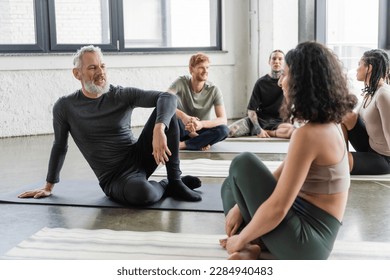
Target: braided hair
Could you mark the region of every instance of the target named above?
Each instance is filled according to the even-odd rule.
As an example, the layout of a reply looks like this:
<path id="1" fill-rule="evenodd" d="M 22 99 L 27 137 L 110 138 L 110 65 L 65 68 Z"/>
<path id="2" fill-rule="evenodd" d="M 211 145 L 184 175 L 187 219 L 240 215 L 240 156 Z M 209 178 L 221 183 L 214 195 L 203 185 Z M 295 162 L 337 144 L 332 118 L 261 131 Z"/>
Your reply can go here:
<path id="1" fill-rule="evenodd" d="M 384 51 L 380 49 L 375 49 L 367 51 L 363 54 L 362 60 L 366 66 L 372 65 L 372 69 L 371 74 L 368 85 L 365 81 L 365 87 L 362 90 L 364 96 L 366 97 L 370 96 L 372 97 L 376 91 L 378 87 L 379 83 L 382 78 L 389 84 L 390 80 L 389 58 L 388 54 Z M 365 80 L 367 80 L 367 72 Z"/>

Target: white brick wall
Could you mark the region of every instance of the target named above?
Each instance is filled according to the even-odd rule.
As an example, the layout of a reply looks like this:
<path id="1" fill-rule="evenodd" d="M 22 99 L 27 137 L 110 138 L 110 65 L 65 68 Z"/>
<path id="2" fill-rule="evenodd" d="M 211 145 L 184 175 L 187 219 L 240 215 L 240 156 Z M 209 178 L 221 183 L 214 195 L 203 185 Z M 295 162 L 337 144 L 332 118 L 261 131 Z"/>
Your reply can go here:
<path id="1" fill-rule="evenodd" d="M 102 20 L 106 15 L 102 15 L 101 0 L 85 0 L 81 1 L 75 0 L 63 0 L 56 2 L 56 9 L 57 39 L 59 44 L 71 43 L 75 44 L 79 43 L 87 42 L 102 43 Z"/>
<path id="2" fill-rule="evenodd" d="M 34 8 L 33 1 L 31 0 L 0 0 L 0 44 L 29 43 L 35 43 L 34 17 L 32 12 Z"/>

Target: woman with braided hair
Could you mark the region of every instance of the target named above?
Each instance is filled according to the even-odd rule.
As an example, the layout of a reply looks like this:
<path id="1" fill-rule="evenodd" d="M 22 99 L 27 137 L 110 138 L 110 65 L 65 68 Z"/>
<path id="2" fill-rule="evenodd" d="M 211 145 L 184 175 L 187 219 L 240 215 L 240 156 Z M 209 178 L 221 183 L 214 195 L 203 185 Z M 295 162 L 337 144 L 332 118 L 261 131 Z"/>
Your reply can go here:
<path id="1" fill-rule="evenodd" d="M 389 56 L 385 51 L 378 49 L 374 49 L 365 52 L 359 62 L 357 70 L 357 80 L 364 82 L 363 96 L 364 96 L 361 106 L 356 113 L 352 112 L 345 116 L 342 123 L 346 140 L 350 142 L 354 148 L 356 152 L 349 152 L 349 159 L 351 174 L 356 175 L 371 175 L 390 174 L 390 88 L 389 81 L 390 77 L 389 64 Z"/>

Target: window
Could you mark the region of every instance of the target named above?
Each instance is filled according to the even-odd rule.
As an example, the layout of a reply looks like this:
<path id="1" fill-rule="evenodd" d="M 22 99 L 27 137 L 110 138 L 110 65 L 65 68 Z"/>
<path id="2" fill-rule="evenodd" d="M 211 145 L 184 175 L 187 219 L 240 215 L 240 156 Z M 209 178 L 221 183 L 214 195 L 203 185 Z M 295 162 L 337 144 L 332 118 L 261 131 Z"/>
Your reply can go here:
<path id="1" fill-rule="evenodd" d="M 206 50 L 221 50 L 221 0 L 82 0 L 0 0 L 0 52 L 27 52 L 31 51 L 46 52 L 55 52 L 74 51 L 85 44 L 92 44 L 100 46 L 103 50 L 119 52 L 132 51 Z"/>
<path id="2" fill-rule="evenodd" d="M 35 31 L 34 4 L 32 1 L 26 0 L 20 0 L 18 1 L 0 1 L 0 44 L 36 44 Z"/>
<path id="3" fill-rule="evenodd" d="M 361 91 L 364 87 L 363 83 L 356 80 L 356 68 L 361 57 L 365 51 L 375 48 L 390 49 L 390 0 L 316 0 L 316 33 L 316 40 L 325 44 L 333 50 L 342 62 L 346 72 L 349 86 L 351 91 L 362 101 Z"/>
<path id="4" fill-rule="evenodd" d="M 44 32 L 39 33 L 36 31 L 43 28 L 43 23 L 38 13 L 41 9 L 41 2 L 30 0 L 0 0 L 0 51 L 11 51 L 15 52 L 22 51 L 43 51 L 43 40 L 42 33 Z"/>
<path id="5" fill-rule="evenodd" d="M 375 48 L 389 48 L 386 42 L 389 38 L 386 33 L 390 22 L 388 18 L 388 0 L 317 0 L 317 40 L 322 42 L 333 49 L 348 70 L 356 68 L 358 62 L 364 51 Z"/>
<path id="6" fill-rule="evenodd" d="M 218 16 L 219 5 L 218 1 L 208 0 L 171 0 L 167 1 L 155 0 L 144 1 L 134 0 L 123 0 L 124 32 L 124 48 L 138 48 L 142 47 L 151 48 L 203 48 L 212 47 L 216 48 L 220 45 L 218 33 L 218 29 L 220 16 Z"/>

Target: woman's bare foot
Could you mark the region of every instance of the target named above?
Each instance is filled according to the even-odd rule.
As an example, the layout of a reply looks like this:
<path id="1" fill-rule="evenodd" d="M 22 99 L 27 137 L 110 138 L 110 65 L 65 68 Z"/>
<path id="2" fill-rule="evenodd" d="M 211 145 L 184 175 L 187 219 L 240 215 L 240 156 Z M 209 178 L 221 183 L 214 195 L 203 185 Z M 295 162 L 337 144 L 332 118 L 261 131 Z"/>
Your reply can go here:
<path id="1" fill-rule="evenodd" d="M 232 254 L 228 257 L 228 260 L 255 260 L 259 259 L 261 251 L 260 246 L 253 244 L 247 244 L 244 249 L 238 252 L 236 252 Z"/>

